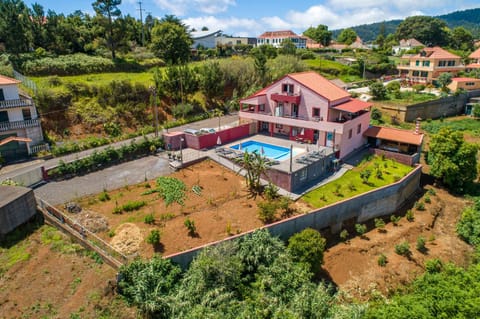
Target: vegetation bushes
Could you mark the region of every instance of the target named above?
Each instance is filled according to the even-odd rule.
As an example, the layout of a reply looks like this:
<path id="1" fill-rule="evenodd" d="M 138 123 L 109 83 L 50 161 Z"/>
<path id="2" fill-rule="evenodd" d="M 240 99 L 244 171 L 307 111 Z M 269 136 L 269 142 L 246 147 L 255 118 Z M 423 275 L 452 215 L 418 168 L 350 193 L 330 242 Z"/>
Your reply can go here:
<path id="1" fill-rule="evenodd" d="M 75 54 L 55 57 L 47 57 L 29 60 L 24 63 L 22 67 L 24 72 L 29 75 L 49 75 L 53 74 L 60 75 L 70 75 L 90 73 L 110 72 L 115 70 L 115 64 L 111 59 L 95 56 L 91 56 L 80 53 Z"/>
<path id="2" fill-rule="evenodd" d="M 289 253 L 293 256 L 293 260 L 299 262 L 305 263 L 308 265 L 311 272 L 315 273 L 319 271 L 321 266 L 323 263 L 323 255 L 326 245 L 326 241 L 319 232 L 310 228 L 308 228 L 290 237 L 288 243 L 288 247 Z"/>
<path id="3" fill-rule="evenodd" d="M 137 143 L 133 142 L 128 145 L 124 145 L 117 149 L 110 147 L 98 152 L 94 152 L 92 155 L 66 163 L 61 160 L 58 166 L 48 172 L 50 177 L 55 178 L 63 177 L 69 175 L 74 175 L 83 174 L 97 170 L 102 167 L 135 158 L 135 157 L 145 155 L 151 152 L 152 145 L 156 148 L 162 146 L 162 141 L 153 139 L 151 140 L 145 138 Z"/>
<path id="4" fill-rule="evenodd" d="M 299 241 L 300 245 L 290 243 L 287 250 L 281 241 L 273 237 L 264 229 L 241 238 L 204 249 L 183 273 L 180 269 L 169 261 L 158 256 L 148 261 L 137 260 L 129 265 L 121 267 L 119 287 L 122 295 L 129 304 L 137 306 L 142 315 L 151 318 L 278 318 L 325 318 L 329 317 L 344 318 L 359 317 L 363 312 L 363 308 L 358 306 L 340 305 L 336 295 L 323 283 L 318 283 L 312 280 L 313 274 L 307 261 L 297 261 L 301 256 L 314 257 L 308 260 L 318 261 L 318 248 L 313 245 L 318 240 L 317 236 L 307 236 L 306 241 Z M 293 246 L 303 247 L 294 258 L 291 253 Z"/>
<path id="5" fill-rule="evenodd" d="M 480 199 L 476 198 L 472 206 L 466 208 L 463 212 L 460 220 L 457 225 L 457 232 L 462 239 L 468 243 L 475 246 L 480 247 Z"/>

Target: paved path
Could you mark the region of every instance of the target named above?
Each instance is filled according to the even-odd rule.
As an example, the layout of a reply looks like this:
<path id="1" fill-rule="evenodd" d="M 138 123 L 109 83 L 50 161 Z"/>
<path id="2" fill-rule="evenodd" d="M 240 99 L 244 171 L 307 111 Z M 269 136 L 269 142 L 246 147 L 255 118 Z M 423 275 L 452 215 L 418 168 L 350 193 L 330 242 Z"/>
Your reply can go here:
<path id="1" fill-rule="evenodd" d="M 110 167 L 85 175 L 61 181 L 51 181 L 35 189 L 35 195 L 45 200 L 51 204 L 55 205 L 74 200 L 77 198 L 87 195 L 97 194 L 101 192 L 105 189 L 110 190 L 142 182 L 147 178 L 149 180 L 171 173 L 172 171 L 169 166 L 168 160 L 163 154 L 159 156 L 149 156 Z"/>
<path id="2" fill-rule="evenodd" d="M 8 165 L 0 169 L 0 174 L 2 177 L 9 178 L 39 167 L 43 166 L 48 169 L 49 168 L 54 167 L 58 164 L 60 160 L 67 162 L 90 155 L 95 151 L 99 151 L 111 146 L 118 148 L 125 144 L 130 144 L 132 140 L 137 140 L 142 139 L 142 136 L 118 142 L 87 150 L 80 152 L 54 158 L 46 161 L 40 160 L 36 160 L 19 164 Z M 219 123 L 218 117 L 215 117 L 183 125 L 168 130 L 171 131 L 182 131 L 187 128 L 199 129 L 208 127 L 218 129 Z M 238 121 L 238 113 L 221 117 L 220 121 L 221 127 L 234 126 Z M 150 138 L 154 137 L 154 133 L 147 135 Z"/>

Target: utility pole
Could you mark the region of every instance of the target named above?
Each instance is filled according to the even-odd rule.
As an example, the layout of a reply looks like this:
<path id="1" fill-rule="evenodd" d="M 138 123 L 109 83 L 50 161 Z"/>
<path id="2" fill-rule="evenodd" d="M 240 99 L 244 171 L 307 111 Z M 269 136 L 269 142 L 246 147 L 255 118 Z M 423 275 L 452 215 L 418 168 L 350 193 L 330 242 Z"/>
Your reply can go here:
<path id="1" fill-rule="evenodd" d="M 139 1 L 138 3 L 139 7 L 140 8 L 136 10 L 139 10 L 140 14 L 141 27 L 142 35 L 142 46 L 145 46 L 144 41 L 144 33 L 143 16 L 143 11 L 145 11 L 146 10 L 142 9 L 142 1 Z"/>
<path id="2" fill-rule="evenodd" d="M 158 128 L 159 124 L 158 117 L 158 113 L 157 98 L 157 94 L 156 87 L 154 86 L 150 86 L 150 89 L 153 94 L 154 113 L 155 117 L 155 137 L 158 138 L 159 129 Z"/>

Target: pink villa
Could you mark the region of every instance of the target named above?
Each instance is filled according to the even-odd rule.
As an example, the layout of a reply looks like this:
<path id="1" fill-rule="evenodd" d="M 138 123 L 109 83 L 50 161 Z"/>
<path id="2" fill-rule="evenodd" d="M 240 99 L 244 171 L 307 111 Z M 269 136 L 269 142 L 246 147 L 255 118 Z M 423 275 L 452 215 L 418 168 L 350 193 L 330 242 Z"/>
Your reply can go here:
<path id="1" fill-rule="evenodd" d="M 302 72 L 287 75 L 267 87 L 240 101 L 240 123 L 255 123 L 256 133 L 261 133 L 331 148 L 335 151 L 337 158 L 343 158 L 365 144 L 364 132 L 368 129 L 370 120 L 370 112 L 371 104 L 352 98 L 349 93 L 315 72 Z"/>

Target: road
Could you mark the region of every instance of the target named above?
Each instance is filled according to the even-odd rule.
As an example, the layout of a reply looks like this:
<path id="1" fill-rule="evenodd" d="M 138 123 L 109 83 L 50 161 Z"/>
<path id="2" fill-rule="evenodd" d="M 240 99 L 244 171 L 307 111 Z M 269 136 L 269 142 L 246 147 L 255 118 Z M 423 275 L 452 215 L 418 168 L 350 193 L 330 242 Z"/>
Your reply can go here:
<path id="1" fill-rule="evenodd" d="M 130 144 L 132 140 L 138 140 L 143 137 L 137 137 L 135 138 L 126 140 L 75 153 L 47 160 L 36 160 L 19 164 L 8 165 L 0 169 L 0 176 L 4 179 L 12 177 L 36 168 L 44 166 L 47 169 L 57 166 L 60 160 L 67 162 L 90 155 L 95 151 L 99 151 L 111 146 L 115 148 L 118 148 L 125 144 Z M 202 128 L 213 128 L 218 129 L 219 123 L 218 117 L 215 117 L 183 125 L 169 129 L 170 132 L 175 131 L 182 131 L 187 128 L 199 129 Z M 221 127 L 230 126 L 235 126 L 238 122 L 238 114 L 233 114 L 231 115 L 226 115 L 221 117 L 220 120 Z M 154 133 L 146 135 L 150 138 L 154 138 Z"/>

